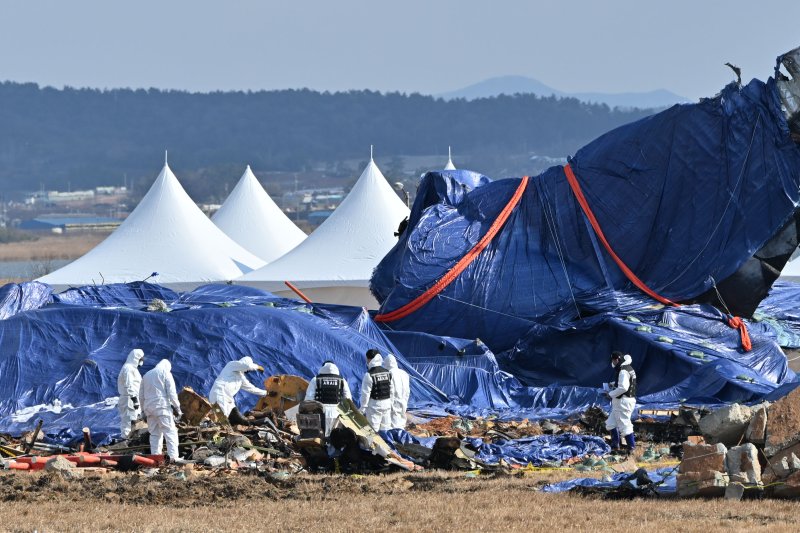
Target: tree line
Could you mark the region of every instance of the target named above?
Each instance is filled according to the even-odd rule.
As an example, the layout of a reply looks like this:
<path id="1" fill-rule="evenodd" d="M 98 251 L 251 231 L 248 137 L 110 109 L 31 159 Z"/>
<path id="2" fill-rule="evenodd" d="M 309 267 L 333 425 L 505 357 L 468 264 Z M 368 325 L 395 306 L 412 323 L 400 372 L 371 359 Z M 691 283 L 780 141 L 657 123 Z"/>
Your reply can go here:
<path id="1" fill-rule="evenodd" d="M 611 109 L 605 105 L 584 103 L 572 98 L 540 97 L 533 95 L 502 96 L 468 101 L 461 99 L 447 101 L 418 94 L 386 93 L 364 90 L 331 93 L 305 90 L 193 93 L 172 90 L 118 89 L 108 90 L 42 87 L 31 83 L 0 82 L 0 185 L 7 190 L 64 189 L 68 183 L 74 189 L 123 182 L 123 178 L 152 180 L 160 166 L 164 150 L 169 148 L 172 167 L 214 181 L 214 169 L 251 164 L 254 168 L 301 172 L 324 163 L 364 157 L 370 143 L 377 146 L 383 156 L 445 154 L 449 144 L 458 147 L 458 153 L 499 165 L 496 161 L 533 154 L 565 156 L 607 130 L 647 115 L 652 111 Z"/>

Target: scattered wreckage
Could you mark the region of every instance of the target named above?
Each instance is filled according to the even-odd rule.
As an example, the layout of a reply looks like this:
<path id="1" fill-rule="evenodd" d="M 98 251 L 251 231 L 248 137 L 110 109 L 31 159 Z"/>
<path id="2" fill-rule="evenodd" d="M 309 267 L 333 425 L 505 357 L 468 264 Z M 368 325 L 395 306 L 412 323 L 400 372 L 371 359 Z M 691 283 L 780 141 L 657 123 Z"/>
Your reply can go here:
<path id="1" fill-rule="evenodd" d="M 599 406 L 562 421 L 501 420 L 494 418 L 464 418 L 452 415 L 424 420 L 413 417 L 408 429 L 376 433 L 350 399 L 339 404 L 339 420 L 326 439 L 324 413 L 320 403 L 303 400 L 305 382 L 297 376 L 274 376 L 264 382 L 269 394 L 237 424 L 230 422 L 219 409 L 187 386 L 179 395 L 183 416 L 179 424 L 180 448 L 187 461 L 173 462 L 163 455 L 150 455 L 145 423 L 137 422 L 128 440 L 96 447 L 90 428 L 83 428 L 81 439 L 69 446 L 47 442 L 41 423 L 19 440 L 4 436 L 0 442 L 3 468 L 19 472 L 54 471 L 69 479 L 110 472 L 140 472 L 149 477 L 165 470 L 179 476 L 205 476 L 221 472 L 263 475 L 279 480 L 300 472 L 354 474 L 431 469 L 464 470 L 469 478 L 482 474 L 516 473 L 524 475 L 556 469 L 595 474 L 592 478 L 577 478 L 540 487 L 545 492 L 573 491 L 580 494 L 613 498 L 670 496 L 687 497 L 800 497 L 800 386 L 776 402 L 749 406 L 734 404 L 712 411 L 684 406 L 674 410 L 643 410 L 635 425 L 638 438 L 646 443 L 636 457 L 612 454 L 602 438 L 606 414 Z M 661 468 L 647 472 L 648 463 Z"/>

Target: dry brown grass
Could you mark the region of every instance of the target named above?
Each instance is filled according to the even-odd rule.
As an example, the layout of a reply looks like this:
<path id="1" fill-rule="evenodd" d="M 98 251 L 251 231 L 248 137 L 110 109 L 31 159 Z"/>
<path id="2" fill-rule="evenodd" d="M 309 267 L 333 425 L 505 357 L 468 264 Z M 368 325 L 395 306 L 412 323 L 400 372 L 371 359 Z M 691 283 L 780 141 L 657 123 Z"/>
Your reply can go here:
<path id="1" fill-rule="evenodd" d="M 0 244 L 0 261 L 44 261 L 58 259 L 75 259 L 86 253 L 108 236 L 108 233 L 100 232 L 94 233 L 80 233 L 57 235 L 47 234 L 34 241 L 29 241 Z"/>
<path id="2" fill-rule="evenodd" d="M 464 473 L 432 472 L 363 477 L 320 475 L 297 475 L 284 482 L 246 475 L 180 481 L 169 477 L 132 481 L 132 476 L 107 476 L 101 479 L 67 482 L 49 475 L 9 474 L 0 477 L 0 529 L 10 531 L 264 531 L 373 531 L 377 530 L 408 531 L 627 531 L 798 531 L 797 503 L 781 501 L 657 500 L 609 501 L 572 495 L 550 495 L 535 491 L 544 481 L 576 475 L 559 471 L 526 476 L 465 478 Z"/>

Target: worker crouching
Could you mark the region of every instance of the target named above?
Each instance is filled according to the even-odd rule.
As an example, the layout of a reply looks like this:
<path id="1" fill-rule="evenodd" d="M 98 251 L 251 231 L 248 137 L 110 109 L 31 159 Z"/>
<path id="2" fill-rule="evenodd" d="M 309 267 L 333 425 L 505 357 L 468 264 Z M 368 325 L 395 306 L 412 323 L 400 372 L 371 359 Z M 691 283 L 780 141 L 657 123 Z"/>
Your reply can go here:
<path id="1" fill-rule="evenodd" d="M 234 397 L 241 390 L 260 397 L 266 396 L 267 391 L 256 386 L 249 382 L 245 375 L 247 372 L 263 371 L 263 367 L 255 363 L 251 357 L 244 357 L 239 360 L 228 362 L 212 385 L 209 395 L 209 401 L 213 404 L 217 404 L 231 423 L 239 425 L 251 425 L 250 421 L 245 418 L 236 407 Z"/>

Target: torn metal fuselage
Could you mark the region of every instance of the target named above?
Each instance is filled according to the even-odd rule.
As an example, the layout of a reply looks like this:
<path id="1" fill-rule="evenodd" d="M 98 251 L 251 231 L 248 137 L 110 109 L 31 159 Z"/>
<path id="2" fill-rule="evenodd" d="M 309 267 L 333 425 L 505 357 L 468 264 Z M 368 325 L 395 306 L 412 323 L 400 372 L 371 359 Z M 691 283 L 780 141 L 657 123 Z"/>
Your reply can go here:
<path id="1" fill-rule="evenodd" d="M 787 119 L 793 138 L 796 142 L 800 143 L 800 46 L 780 56 L 776 66 L 776 75 L 777 85 L 783 109 Z M 778 70 L 782 64 L 791 77 L 787 77 Z"/>
<path id="2" fill-rule="evenodd" d="M 746 261 L 736 272 L 715 284 L 714 288 L 689 301 L 710 303 L 719 309 L 737 316 L 751 317 L 793 255 L 800 243 L 800 208 L 797 208 L 781 229 Z M 783 110 L 790 130 L 790 134 L 795 143 L 800 144 L 800 46 L 778 57 L 775 72 L 776 84 Z M 779 71 L 782 65 L 790 77 Z"/>

